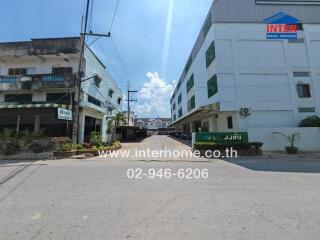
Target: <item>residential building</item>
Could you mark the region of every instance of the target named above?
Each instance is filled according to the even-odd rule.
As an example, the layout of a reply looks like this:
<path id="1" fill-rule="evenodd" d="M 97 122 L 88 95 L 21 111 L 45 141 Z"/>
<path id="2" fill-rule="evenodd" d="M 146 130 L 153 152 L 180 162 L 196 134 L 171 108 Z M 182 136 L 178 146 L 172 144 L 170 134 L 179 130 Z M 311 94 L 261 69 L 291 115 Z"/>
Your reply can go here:
<path id="1" fill-rule="evenodd" d="M 72 136 L 73 130 L 73 119 L 72 112 L 74 105 L 75 82 L 77 77 L 81 46 L 80 37 L 64 38 L 33 39 L 29 41 L 0 43 L 0 128 L 10 128 L 22 131 L 27 130 L 36 132 L 43 128 L 45 136 Z M 81 83 L 80 120 L 80 142 L 89 141 L 89 136 L 92 131 L 97 131 L 101 133 L 103 140 L 107 141 L 107 122 L 109 117 L 122 109 L 122 94 L 117 84 L 108 73 L 105 66 L 90 48 L 86 45 L 83 57 L 83 79 L 92 78 Z"/>
<path id="2" fill-rule="evenodd" d="M 179 131 L 189 132 L 204 131 L 219 132 L 234 131 L 247 131 L 251 128 L 286 127 L 296 127 L 301 120 L 311 115 L 320 115 L 320 1 L 309 1 L 235 0 L 215 0 L 212 5 L 171 99 L 172 126 Z M 272 20 L 282 26 L 286 20 L 297 20 L 293 27 L 297 29 L 297 38 L 287 39 L 267 39 L 267 24 L 264 20 L 269 18 L 274 15 Z"/>
<path id="3" fill-rule="evenodd" d="M 129 125 L 128 122 L 128 111 L 123 111 L 123 113 L 125 120 L 125 125 L 130 126 L 134 126 L 135 124 L 135 115 L 133 111 L 130 111 L 130 116 Z"/>
<path id="4" fill-rule="evenodd" d="M 157 130 L 161 129 L 166 128 L 171 124 L 171 118 L 161 118 L 157 117 L 159 118 L 139 118 L 135 119 L 135 125 L 136 127 L 145 128 L 149 130 Z"/>

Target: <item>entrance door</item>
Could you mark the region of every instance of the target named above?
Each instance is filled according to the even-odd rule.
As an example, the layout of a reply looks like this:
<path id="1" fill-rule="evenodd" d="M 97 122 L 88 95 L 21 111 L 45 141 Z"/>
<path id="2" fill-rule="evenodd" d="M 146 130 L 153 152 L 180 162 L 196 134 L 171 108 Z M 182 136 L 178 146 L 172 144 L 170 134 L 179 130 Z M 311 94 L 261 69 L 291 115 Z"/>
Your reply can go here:
<path id="1" fill-rule="evenodd" d="M 84 140 L 85 142 L 89 142 L 90 140 L 90 136 L 91 132 L 97 132 L 101 133 L 101 121 L 100 119 L 92 118 L 94 117 L 85 116 L 85 120 L 84 135 Z"/>

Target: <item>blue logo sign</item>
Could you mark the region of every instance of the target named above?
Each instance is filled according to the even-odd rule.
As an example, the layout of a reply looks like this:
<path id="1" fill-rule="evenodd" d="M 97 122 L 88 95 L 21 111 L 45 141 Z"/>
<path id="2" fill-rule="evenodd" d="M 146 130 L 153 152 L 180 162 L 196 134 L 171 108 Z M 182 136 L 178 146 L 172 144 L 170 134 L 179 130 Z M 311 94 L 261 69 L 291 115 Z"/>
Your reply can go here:
<path id="1" fill-rule="evenodd" d="M 297 39 L 297 25 L 302 22 L 301 21 L 283 12 L 274 15 L 270 17 L 265 19 L 264 22 L 268 24 L 267 25 L 266 32 L 267 32 L 266 37 L 268 39 Z"/>

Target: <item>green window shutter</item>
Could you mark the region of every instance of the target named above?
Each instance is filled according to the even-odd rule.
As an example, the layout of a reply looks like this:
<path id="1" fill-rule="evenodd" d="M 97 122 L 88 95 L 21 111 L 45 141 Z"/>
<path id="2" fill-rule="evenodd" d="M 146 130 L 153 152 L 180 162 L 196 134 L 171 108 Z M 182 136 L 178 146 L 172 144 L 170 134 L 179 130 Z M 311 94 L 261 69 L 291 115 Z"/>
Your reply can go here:
<path id="1" fill-rule="evenodd" d="M 193 96 L 188 100 L 187 105 L 187 107 L 188 111 L 189 111 L 195 108 L 195 96 Z"/>
<path id="2" fill-rule="evenodd" d="M 208 68 L 210 64 L 214 61 L 215 57 L 215 43 L 213 40 L 210 46 L 206 52 L 206 67 Z"/>
<path id="3" fill-rule="evenodd" d="M 214 75 L 207 83 L 208 93 L 208 98 L 213 97 L 211 96 L 215 95 L 218 91 L 217 76 L 218 75 Z"/>
<path id="4" fill-rule="evenodd" d="M 206 20 L 204 27 L 203 28 L 204 36 L 205 38 L 208 33 L 212 25 L 212 15 L 210 14 Z"/>
<path id="5" fill-rule="evenodd" d="M 193 88 L 194 84 L 194 74 L 192 74 L 189 80 L 188 80 L 186 85 L 187 89 L 187 93 Z"/>
<path id="6" fill-rule="evenodd" d="M 180 108 L 178 114 L 179 118 L 182 117 L 182 108 Z"/>
<path id="7" fill-rule="evenodd" d="M 178 97 L 178 105 L 182 100 L 182 94 L 180 92 L 180 95 Z"/>
<path id="8" fill-rule="evenodd" d="M 192 96 L 191 101 L 191 109 L 194 109 L 195 107 L 195 96 Z"/>

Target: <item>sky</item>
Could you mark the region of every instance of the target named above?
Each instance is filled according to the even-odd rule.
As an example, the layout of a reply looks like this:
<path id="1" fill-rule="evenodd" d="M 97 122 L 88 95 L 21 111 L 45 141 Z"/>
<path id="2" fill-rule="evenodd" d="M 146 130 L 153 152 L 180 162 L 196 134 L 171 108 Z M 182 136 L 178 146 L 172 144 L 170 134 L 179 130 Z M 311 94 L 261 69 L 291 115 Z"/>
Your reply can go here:
<path id="1" fill-rule="evenodd" d="M 125 95 L 128 83 L 131 90 L 139 90 L 131 97 L 139 101 L 133 102 L 131 108 L 138 117 L 170 117 L 170 98 L 174 89 L 174 85 L 178 81 L 213 0 L 119 0 L 118 6 L 111 29 L 112 38 L 100 38 L 90 46 L 97 55 L 107 67 L 107 70 L 115 80 Z M 79 36 L 81 25 L 81 20 L 85 7 L 85 0 L 1 0 L 0 19 L 1 25 L 0 38 L 1 42 L 30 40 L 32 38 L 64 37 Z M 92 15 L 89 22 L 89 29 L 96 33 L 107 33 L 110 28 L 118 0 L 90 0 L 93 2 Z M 87 43 L 91 43 L 95 38 L 91 37 L 87 39 Z M 125 105 L 123 110 L 127 110 Z"/>

